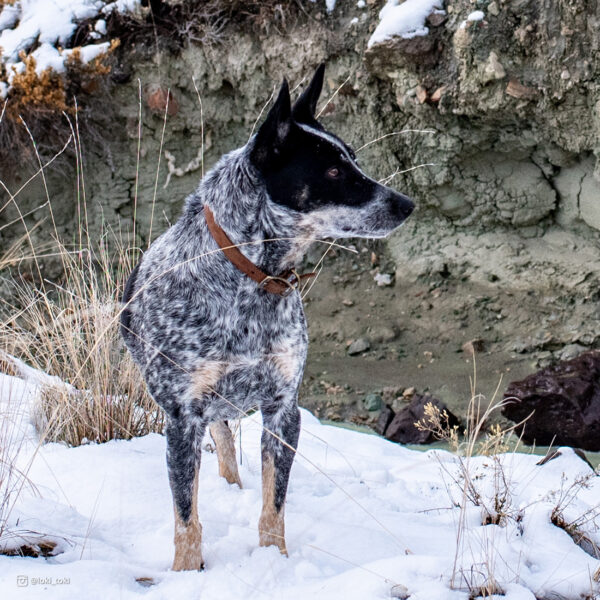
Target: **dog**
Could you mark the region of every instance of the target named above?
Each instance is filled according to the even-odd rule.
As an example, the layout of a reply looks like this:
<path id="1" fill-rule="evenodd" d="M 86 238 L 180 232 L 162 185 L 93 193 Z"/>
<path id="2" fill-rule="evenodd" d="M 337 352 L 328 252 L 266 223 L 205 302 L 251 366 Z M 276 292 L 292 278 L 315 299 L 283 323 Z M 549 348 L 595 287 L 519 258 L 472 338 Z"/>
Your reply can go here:
<path id="1" fill-rule="evenodd" d="M 208 426 L 216 447 L 220 475 L 230 483 L 241 486 L 235 458 L 234 440 L 226 420 L 240 417 L 258 405 L 264 422 L 261 443 L 263 505 L 258 527 L 260 546 L 274 545 L 285 555 L 284 503 L 300 431 L 300 419 L 297 398 L 306 359 L 308 337 L 299 286 L 304 277 L 293 270 L 315 239 L 352 237 L 383 238 L 403 223 L 415 206 L 409 198 L 369 178 L 359 169 L 353 149 L 318 123 L 315 114 L 325 72 L 322 64 L 293 106 L 287 82 L 284 78 L 278 96 L 262 125 L 246 145 L 223 156 L 186 201 L 182 215 L 176 223 L 153 242 L 131 274 L 125 286 L 120 328 L 127 346 L 144 377 L 150 394 L 166 413 L 167 464 L 175 517 L 173 570 L 201 570 L 204 566 L 201 549 L 201 527 L 197 512 L 198 478 L 202 439 Z"/>

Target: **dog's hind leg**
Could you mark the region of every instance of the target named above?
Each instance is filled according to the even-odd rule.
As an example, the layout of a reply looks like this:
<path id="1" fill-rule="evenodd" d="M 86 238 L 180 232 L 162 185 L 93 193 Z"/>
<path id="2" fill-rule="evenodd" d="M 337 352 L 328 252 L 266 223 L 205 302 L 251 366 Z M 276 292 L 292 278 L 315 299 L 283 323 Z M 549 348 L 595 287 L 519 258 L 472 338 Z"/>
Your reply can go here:
<path id="1" fill-rule="evenodd" d="M 236 462 L 236 455 L 234 441 L 232 433 L 228 425 L 227 421 L 218 421 L 210 424 L 210 433 L 216 447 L 219 469 L 219 475 L 225 478 L 228 483 L 232 484 L 236 484 L 241 488 L 242 486 Z"/>
<path id="2" fill-rule="evenodd" d="M 174 536 L 175 554 L 172 569 L 176 571 L 187 570 L 202 570 L 204 566 L 201 550 L 201 539 L 202 529 L 197 512 L 198 476 L 200 464 L 200 448 L 204 426 L 188 418 L 180 417 L 176 418 L 168 417 L 166 429 L 167 441 L 167 462 L 169 478 L 174 503 L 175 523 Z"/>
<path id="3" fill-rule="evenodd" d="M 300 415 L 295 402 L 291 405 L 280 406 L 277 401 L 262 408 L 264 429 L 262 435 L 261 443 L 262 455 L 262 478 L 263 506 L 259 524 L 259 542 L 260 546 L 276 545 L 281 553 L 287 555 L 285 539 L 284 514 L 284 507 L 290 472 L 295 455 L 300 429 Z M 274 411 L 270 406 L 276 407 Z"/>

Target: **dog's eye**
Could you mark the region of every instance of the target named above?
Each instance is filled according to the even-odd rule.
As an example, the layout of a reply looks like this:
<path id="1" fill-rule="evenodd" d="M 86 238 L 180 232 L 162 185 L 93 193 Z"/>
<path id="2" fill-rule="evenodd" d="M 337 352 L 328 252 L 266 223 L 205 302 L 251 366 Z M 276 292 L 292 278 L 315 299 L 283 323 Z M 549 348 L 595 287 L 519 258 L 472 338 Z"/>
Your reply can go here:
<path id="1" fill-rule="evenodd" d="M 327 176 L 334 179 L 338 177 L 340 173 L 339 169 L 336 167 L 331 167 L 326 171 Z"/>

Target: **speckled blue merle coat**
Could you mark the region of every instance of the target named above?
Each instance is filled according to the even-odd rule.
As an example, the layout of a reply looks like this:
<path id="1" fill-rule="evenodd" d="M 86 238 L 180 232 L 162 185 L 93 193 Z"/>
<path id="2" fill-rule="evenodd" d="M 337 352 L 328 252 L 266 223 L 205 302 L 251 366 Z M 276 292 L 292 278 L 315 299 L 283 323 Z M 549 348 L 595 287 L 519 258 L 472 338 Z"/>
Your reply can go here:
<path id="1" fill-rule="evenodd" d="M 250 261 L 273 276 L 297 265 L 313 240 L 337 237 L 383 237 L 401 224 L 414 208 L 410 200 L 365 176 L 357 165 L 353 151 L 338 138 L 324 130 L 314 116 L 323 81 L 323 67 L 319 68 L 310 84 L 292 108 L 286 81 L 263 125 L 247 145 L 224 156 L 202 180 L 196 192 L 187 199 L 181 219 L 154 242 L 131 275 L 125 290 L 121 329 L 127 345 L 146 380 L 149 392 L 167 414 L 167 462 L 175 512 L 175 569 L 202 569 L 201 532 L 196 506 L 200 443 L 208 425 L 216 445 L 221 475 L 240 485 L 233 442 L 226 420 L 242 416 L 255 405 L 262 411 L 263 509 L 259 523 L 260 545 L 277 545 L 286 554 L 283 514 L 287 484 L 300 429 L 297 396 L 307 353 L 306 324 L 300 295 L 297 291 L 286 297 L 266 292 L 225 258 L 208 229 L 203 206 L 210 206 L 217 223 Z"/>

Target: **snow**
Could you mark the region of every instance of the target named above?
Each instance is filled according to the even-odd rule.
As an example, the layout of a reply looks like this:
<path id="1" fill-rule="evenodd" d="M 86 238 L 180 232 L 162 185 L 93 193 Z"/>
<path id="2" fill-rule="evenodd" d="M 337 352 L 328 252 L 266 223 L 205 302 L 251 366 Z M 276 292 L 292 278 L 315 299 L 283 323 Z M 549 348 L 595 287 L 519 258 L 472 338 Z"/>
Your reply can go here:
<path id="1" fill-rule="evenodd" d="M 484 15 L 483 11 L 479 10 L 470 13 L 467 18 L 467 21 L 479 21 L 483 20 L 485 15 Z"/>
<path id="2" fill-rule="evenodd" d="M 397 0 L 388 0 L 379 13 L 380 22 L 368 42 L 369 48 L 378 43 L 386 41 L 394 37 L 400 37 L 404 39 L 409 39 L 419 36 L 426 36 L 429 32 L 429 28 L 424 24 L 428 15 L 435 11 L 443 13 L 443 0 L 406 0 L 402 3 Z"/>
<path id="3" fill-rule="evenodd" d="M 106 5 L 102 0 L 18 0 L 14 5 L 7 5 L 0 11 L 0 48 L 2 49 L 1 60 L 4 61 L 10 84 L 14 70 L 21 72 L 25 65 L 20 61 L 19 52 L 24 51 L 33 55 L 36 61 L 36 72 L 40 73 L 49 67 L 59 73 L 65 71 L 65 61 L 72 51 L 60 49 L 67 45 L 81 20 L 98 18 L 94 29 L 100 34 L 106 34 L 106 21 L 101 17 L 114 10 L 125 11 L 134 10 L 139 4 L 139 0 L 121 0 Z M 80 49 L 83 63 L 88 62 L 107 50 L 108 43 L 86 45 Z M 4 95 L 9 91 L 5 88 Z"/>
<path id="4" fill-rule="evenodd" d="M 260 441 L 261 425 L 259 413 L 241 421 L 242 490 L 219 477 L 216 454 L 203 451 L 198 503 L 203 530 L 204 572 L 171 572 L 173 512 L 165 464 L 165 438 L 159 435 L 72 448 L 59 444 L 44 444 L 35 455 L 37 441 L 27 417 L 43 376 L 30 383 L 4 375 L 0 377 L 0 400 L 22 408 L 20 431 L 26 442 L 18 463 L 23 469 L 35 454 L 29 475 L 36 488 L 23 491 L 9 521 L 14 531 L 43 532 L 58 543 L 58 554 L 47 559 L 0 556 L 0 598 L 158 599 L 200 597 L 204 600 L 234 600 L 245 598 L 355 600 L 388 599 L 393 585 L 407 586 L 411 600 L 469 600 L 466 580 L 473 586 L 483 584 L 488 564 L 505 592 L 504 600 L 533 600 L 534 596 L 576 598 L 589 593 L 593 574 L 600 564 L 573 543 L 569 535 L 549 522 L 552 509 L 576 478 L 593 473 L 569 448 L 563 448 L 559 457 L 538 467 L 539 456 L 516 454 L 472 458 L 468 466 L 482 505 L 492 507 L 499 481 L 506 480 L 506 511 L 510 516 L 505 525 L 482 525 L 484 508 L 465 501 L 460 486 L 460 463 L 455 455 L 441 450 L 413 451 L 375 436 L 322 424 L 303 409 L 300 443 L 292 471 L 286 510 L 287 559 L 274 548 L 258 548 L 257 523 L 261 506 Z M 598 506 L 600 478 L 592 476 L 564 512 L 571 520 Z M 584 529 L 598 545 L 600 538 L 592 519 Z M 463 575 L 456 576 L 456 590 L 450 589 L 455 557 Z M 135 581 L 142 577 L 152 579 L 149 588 Z M 464 525 L 457 545 L 457 533 L 462 518 Z"/>
<path id="5" fill-rule="evenodd" d="M 484 11 L 478 10 L 470 13 L 467 17 L 467 19 L 462 21 L 459 26 L 460 29 L 465 29 L 470 22 L 475 22 L 482 21 L 485 16 Z"/>

